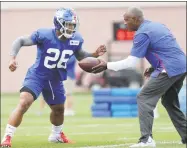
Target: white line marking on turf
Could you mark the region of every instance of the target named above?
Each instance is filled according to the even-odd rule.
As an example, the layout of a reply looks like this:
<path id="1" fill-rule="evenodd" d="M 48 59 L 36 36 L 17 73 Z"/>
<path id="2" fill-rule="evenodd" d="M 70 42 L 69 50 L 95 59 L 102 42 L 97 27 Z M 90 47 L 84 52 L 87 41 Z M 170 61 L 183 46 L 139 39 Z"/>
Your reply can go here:
<path id="1" fill-rule="evenodd" d="M 126 144 L 121 144 L 109 145 L 105 145 L 91 146 L 77 147 L 80 148 L 112 148 L 117 147 L 128 146 L 136 143 L 128 143 Z M 159 142 L 155 142 L 158 144 L 179 144 L 179 141 L 157 141 Z"/>
<path id="2" fill-rule="evenodd" d="M 101 126 L 108 127 L 114 127 L 118 126 L 117 127 L 119 126 L 124 128 L 127 127 L 127 128 L 129 127 L 133 127 L 137 125 L 138 125 L 137 128 L 140 126 L 137 124 L 114 124 L 116 125 L 112 124 L 81 124 L 79 125 L 66 125 L 66 127 L 74 127 L 87 128 L 94 127 L 92 128 L 96 127 L 96 128 L 100 126 L 103 127 Z M 154 125 L 154 129 L 163 130 L 175 130 L 174 126 L 169 126 L 169 127 L 163 124 L 164 125 Z M 48 126 L 37 126 L 39 127 L 35 126 L 31 125 L 32 126 L 23 126 L 19 127 L 19 129 L 32 128 L 37 128 L 35 129 L 40 128 L 40 129 L 42 128 L 49 129 L 52 127 Z M 160 126 L 164 126 L 165 127 L 160 127 Z M 3 129 L 2 126 L 1 129 Z"/>
<path id="3" fill-rule="evenodd" d="M 132 133 L 136 133 L 136 131 L 122 131 L 120 132 L 86 132 L 74 133 L 70 133 L 67 135 L 97 135 L 112 134 L 123 134 Z M 38 134 L 31 133 L 27 132 L 29 133 L 26 133 L 22 135 L 15 135 L 18 136 L 46 136 L 49 134 L 47 133 L 36 133 Z M 157 131 L 155 132 L 165 133 L 165 131 Z M 167 131 L 170 132 L 176 132 L 174 131 Z"/>
<path id="4" fill-rule="evenodd" d="M 120 141 L 127 140 L 132 140 L 137 139 L 138 141 L 139 137 L 135 137 L 129 138 L 125 137 L 123 138 L 116 139 Z"/>
<path id="5" fill-rule="evenodd" d="M 112 148 L 116 147 L 127 146 L 132 144 L 134 143 L 130 143 L 126 144 L 122 144 L 110 145 L 105 145 L 91 146 L 79 147 L 80 148 Z"/>
<path id="6" fill-rule="evenodd" d="M 155 143 L 159 144 L 179 144 L 180 146 L 180 141 L 159 141 Z"/>
<path id="7" fill-rule="evenodd" d="M 122 133 L 120 134 L 127 133 L 133 133 L 130 131 L 126 132 L 90 132 L 76 133 L 70 133 L 67 135 L 94 135 L 107 134 L 113 134 Z M 44 133 L 38 134 L 40 133 L 36 134 L 33 134 L 31 135 L 31 133 L 27 133 L 23 135 L 17 135 L 15 136 L 45 136 L 48 134 L 42 134 Z"/>

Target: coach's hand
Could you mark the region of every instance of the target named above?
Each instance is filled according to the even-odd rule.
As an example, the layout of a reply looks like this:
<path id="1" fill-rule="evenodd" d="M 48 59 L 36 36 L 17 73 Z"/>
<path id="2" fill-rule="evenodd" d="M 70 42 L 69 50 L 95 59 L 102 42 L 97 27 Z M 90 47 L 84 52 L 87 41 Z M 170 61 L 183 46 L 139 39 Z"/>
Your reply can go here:
<path id="1" fill-rule="evenodd" d="M 104 55 L 105 54 L 107 50 L 106 51 L 106 46 L 104 45 L 100 45 L 94 53 L 93 52 L 94 57 L 98 57 Z"/>
<path id="2" fill-rule="evenodd" d="M 149 78 L 151 74 L 154 70 L 154 68 L 150 67 L 151 68 L 147 68 L 144 73 L 144 77 L 146 78 Z"/>
<path id="3" fill-rule="evenodd" d="M 10 71 L 13 72 L 17 69 L 18 65 L 18 64 L 15 58 L 12 58 L 10 62 L 9 67 Z"/>
<path id="4" fill-rule="evenodd" d="M 103 61 L 105 60 L 98 59 L 100 62 L 101 63 L 96 66 L 91 69 L 93 69 L 92 73 L 99 73 L 107 69 L 107 62 Z"/>

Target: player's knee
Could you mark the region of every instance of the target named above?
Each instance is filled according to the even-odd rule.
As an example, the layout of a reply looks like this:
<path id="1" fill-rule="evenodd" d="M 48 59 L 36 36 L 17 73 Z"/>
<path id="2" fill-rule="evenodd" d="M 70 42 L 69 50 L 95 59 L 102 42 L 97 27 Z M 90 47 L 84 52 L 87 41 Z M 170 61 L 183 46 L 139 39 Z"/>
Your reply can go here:
<path id="1" fill-rule="evenodd" d="M 24 113 L 26 112 L 33 102 L 34 100 L 31 94 L 27 93 L 28 92 L 24 92 L 20 94 L 20 95 L 19 110 Z"/>
<path id="2" fill-rule="evenodd" d="M 52 110 L 54 115 L 57 116 L 63 115 L 64 113 L 64 107 L 60 106 L 62 107 L 57 107 Z"/>

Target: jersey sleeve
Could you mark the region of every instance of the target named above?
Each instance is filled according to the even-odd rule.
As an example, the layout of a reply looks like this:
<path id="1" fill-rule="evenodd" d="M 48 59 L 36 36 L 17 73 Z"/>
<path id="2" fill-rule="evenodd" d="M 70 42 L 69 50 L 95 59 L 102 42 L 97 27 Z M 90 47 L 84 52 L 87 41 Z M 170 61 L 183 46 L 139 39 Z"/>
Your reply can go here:
<path id="1" fill-rule="evenodd" d="M 43 42 L 45 39 L 44 35 L 43 35 L 41 30 L 40 29 L 36 31 L 31 34 L 31 38 L 34 44 L 39 44 L 43 43 Z"/>
<path id="2" fill-rule="evenodd" d="M 134 56 L 140 58 L 144 58 L 145 56 L 150 43 L 150 41 L 149 37 L 145 34 L 140 34 L 136 35 L 133 41 L 133 46 L 131 50 L 131 56 Z"/>

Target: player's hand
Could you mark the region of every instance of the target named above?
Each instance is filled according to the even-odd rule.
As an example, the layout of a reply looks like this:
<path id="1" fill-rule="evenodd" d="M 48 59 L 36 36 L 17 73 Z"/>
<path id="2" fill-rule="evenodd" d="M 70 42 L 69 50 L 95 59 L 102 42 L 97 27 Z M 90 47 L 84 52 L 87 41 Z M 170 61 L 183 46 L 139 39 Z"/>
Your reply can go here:
<path id="1" fill-rule="evenodd" d="M 106 46 L 104 45 L 100 45 L 95 52 L 95 56 L 98 57 L 104 55 L 106 52 Z"/>
<path id="2" fill-rule="evenodd" d="M 18 65 L 17 61 L 13 58 L 14 59 L 11 59 L 9 66 L 10 71 L 13 72 L 17 69 Z"/>
<path id="3" fill-rule="evenodd" d="M 93 70 L 92 73 L 99 73 L 107 69 L 107 62 L 103 61 L 105 60 L 98 59 L 100 62 L 101 63 L 91 69 Z"/>
<path id="4" fill-rule="evenodd" d="M 149 78 L 151 74 L 154 70 L 154 68 L 150 67 L 151 68 L 147 68 L 144 73 L 144 77 L 146 78 Z"/>

